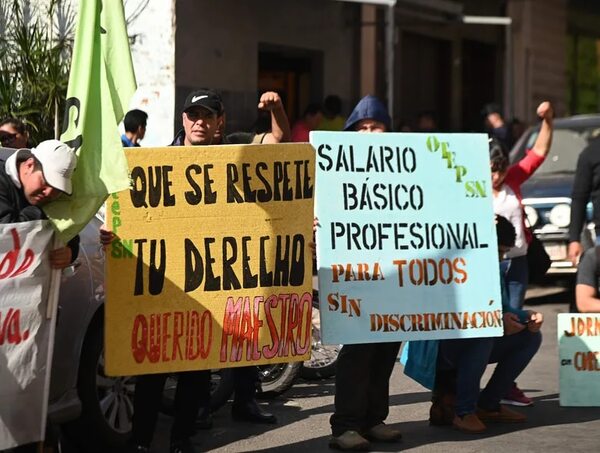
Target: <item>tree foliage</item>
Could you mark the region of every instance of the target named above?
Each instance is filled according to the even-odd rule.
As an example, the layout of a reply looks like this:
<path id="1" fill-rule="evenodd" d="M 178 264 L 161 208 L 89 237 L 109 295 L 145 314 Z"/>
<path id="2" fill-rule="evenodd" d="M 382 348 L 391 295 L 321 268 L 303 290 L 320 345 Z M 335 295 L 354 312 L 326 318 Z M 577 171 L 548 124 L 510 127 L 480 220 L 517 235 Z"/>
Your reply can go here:
<path id="1" fill-rule="evenodd" d="M 62 0 L 49 0 L 40 6 L 40 1 L 31 2 L 20 0 L 0 0 L 0 118 L 15 117 L 24 121 L 29 127 L 31 139 L 34 144 L 46 139 L 55 137 L 62 114 L 66 95 L 72 50 L 75 15 L 70 6 Z"/>
<path id="2" fill-rule="evenodd" d="M 569 81 L 569 87 L 568 98 L 571 114 L 594 113 L 598 112 L 600 108 L 600 65 L 598 59 L 598 44 L 597 39 L 581 35 L 577 36 L 570 35 L 568 38 L 568 67 L 567 74 Z"/>

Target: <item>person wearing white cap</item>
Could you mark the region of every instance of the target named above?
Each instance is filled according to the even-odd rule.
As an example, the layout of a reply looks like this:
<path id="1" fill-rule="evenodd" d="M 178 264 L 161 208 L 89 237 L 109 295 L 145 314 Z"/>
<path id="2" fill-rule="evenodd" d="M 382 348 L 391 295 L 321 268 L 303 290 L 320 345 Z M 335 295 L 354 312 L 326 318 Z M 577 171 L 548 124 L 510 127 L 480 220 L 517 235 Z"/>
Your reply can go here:
<path id="1" fill-rule="evenodd" d="M 40 143 L 37 147 L 29 149 L 25 148 L 20 149 L 6 159 L 6 162 L 0 161 L 0 223 L 13 223 L 47 219 L 41 207 L 63 194 L 71 195 L 72 191 L 71 178 L 77 162 L 77 157 L 74 151 L 65 144 L 57 140 L 48 140 Z M 67 266 L 77 257 L 79 246 L 79 237 L 74 237 L 67 246 L 51 251 L 50 256 L 50 263 L 55 268 L 63 268 Z"/>

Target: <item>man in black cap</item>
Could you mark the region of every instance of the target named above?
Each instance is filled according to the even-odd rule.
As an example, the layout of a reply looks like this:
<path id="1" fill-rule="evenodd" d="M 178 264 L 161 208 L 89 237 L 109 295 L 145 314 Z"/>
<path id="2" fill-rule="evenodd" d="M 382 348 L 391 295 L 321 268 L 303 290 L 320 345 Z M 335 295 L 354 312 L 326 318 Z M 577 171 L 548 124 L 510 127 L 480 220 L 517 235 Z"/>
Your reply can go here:
<path id="1" fill-rule="evenodd" d="M 225 122 L 225 112 L 222 100 L 218 93 L 209 89 L 200 89 L 190 93 L 185 101 L 182 113 L 183 128 L 176 135 L 170 146 L 196 146 L 241 143 L 276 143 L 289 140 L 289 124 L 279 95 L 274 92 L 265 92 L 261 97 L 257 108 L 269 111 L 271 115 L 271 132 L 257 136 L 251 133 L 237 133 L 227 136 L 223 134 Z M 178 381 L 174 405 L 174 421 L 171 433 L 170 453 L 192 453 L 196 451 L 190 440 L 195 430 L 195 420 L 202 406 L 204 417 L 210 417 L 209 407 L 210 395 L 210 369 L 177 373 Z M 136 384 L 131 452 L 148 452 L 155 428 L 160 400 L 167 374 L 152 374 L 138 377 Z M 262 411 L 254 398 L 258 382 L 257 367 L 236 368 L 236 395 L 232 411 L 235 419 L 266 423 L 276 423 L 276 417 Z M 109 243 L 113 236 L 110 231 L 101 230 L 101 241 L 105 244 Z"/>
<path id="2" fill-rule="evenodd" d="M 251 133 L 238 132 L 225 136 L 223 132 L 226 118 L 224 106 L 220 95 L 215 91 L 208 89 L 200 89 L 190 93 L 185 100 L 182 115 L 183 129 L 179 131 L 171 144 L 173 146 L 185 146 L 231 144 L 268 143 L 277 143 L 289 141 L 290 135 L 289 123 L 279 95 L 275 92 L 263 92 L 257 108 L 271 112 L 271 132 L 258 135 Z"/>
<path id="3" fill-rule="evenodd" d="M 288 120 L 279 95 L 275 92 L 263 92 L 257 108 L 271 112 L 271 131 L 264 134 L 259 134 L 239 132 L 227 135 L 223 134 L 225 126 L 225 111 L 221 97 L 215 91 L 207 89 L 200 89 L 189 94 L 185 101 L 182 114 L 183 128 L 176 136 L 172 144 L 176 146 L 181 145 L 189 146 L 200 145 L 265 143 L 277 143 L 289 141 L 291 133 Z M 259 382 L 258 370 L 256 366 L 234 368 L 235 393 L 232 409 L 232 415 L 235 420 L 270 424 L 277 423 L 275 415 L 263 411 L 256 401 L 255 397 Z M 200 425 L 204 427 L 210 427 L 212 423 L 210 416 L 209 398 L 205 398 L 200 416 Z"/>
<path id="4" fill-rule="evenodd" d="M 271 112 L 271 131 L 267 133 L 258 135 L 253 133 L 239 132 L 227 135 L 223 134 L 226 119 L 223 101 L 218 93 L 209 89 L 200 89 L 190 93 L 185 100 L 182 115 L 183 129 L 179 131 L 171 145 L 176 146 L 194 146 L 228 144 L 277 143 L 289 141 L 290 135 L 289 123 L 279 95 L 275 92 L 263 92 L 257 108 Z M 255 397 L 259 382 L 258 369 L 254 366 L 234 368 L 235 395 L 232 407 L 232 415 L 235 420 L 272 424 L 277 422 L 276 416 L 263 411 L 256 401 Z M 211 427 L 209 396 L 203 399 L 200 417 L 200 427 Z M 200 377 L 203 383 L 210 379 L 209 375 Z"/>

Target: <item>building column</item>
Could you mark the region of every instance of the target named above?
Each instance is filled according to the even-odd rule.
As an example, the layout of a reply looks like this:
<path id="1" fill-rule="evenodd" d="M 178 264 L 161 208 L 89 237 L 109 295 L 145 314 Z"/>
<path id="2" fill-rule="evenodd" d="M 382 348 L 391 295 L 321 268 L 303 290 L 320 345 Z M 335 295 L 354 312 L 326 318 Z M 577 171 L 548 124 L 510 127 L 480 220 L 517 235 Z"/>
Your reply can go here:
<path id="1" fill-rule="evenodd" d="M 451 98 L 450 107 L 450 115 L 449 117 L 451 130 L 460 130 L 462 123 L 462 111 L 463 107 L 462 102 L 463 93 L 462 86 L 462 36 L 456 31 L 451 43 L 451 50 L 452 54 L 451 59 L 451 85 L 450 94 Z"/>
<path id="2" fill-rule="evenodd" d="M 361 97 L 370 94 L 376 94 L 377 67 L 376 62 L 377 55 L 376 48 L 377 43 L 376 8 L 374 5 L 363 4 L 361 14 L 361 26 L 360 81 L 360 93 Z"/>
<path id="3" fill-rule="evenodd" d="M 514 92 L 515 116 L 528 123 L 536 122 L 535 108 L 543 100 L 551 100 L 559 117 L 567 112 L 567 80 L 566 76 L 567 60 L 566 48 L 567 44 L 567 0 L 549 0 L 542 2 L 531 0 L 509 0 L 507 13 L 513 20 Z"/>

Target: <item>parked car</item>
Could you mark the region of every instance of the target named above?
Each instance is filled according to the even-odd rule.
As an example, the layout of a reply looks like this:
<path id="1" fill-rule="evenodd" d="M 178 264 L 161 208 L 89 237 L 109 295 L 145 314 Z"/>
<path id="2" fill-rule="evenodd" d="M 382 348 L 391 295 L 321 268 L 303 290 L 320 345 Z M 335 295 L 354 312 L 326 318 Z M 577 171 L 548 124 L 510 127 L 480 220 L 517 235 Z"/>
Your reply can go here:
<path id="1" fill-rule="evenodd" d="M 541 241 L 552 262 L 548 273 L 554 275 L 575 273 L 576 269 L 568 259 L 567 255 L 570 218 L 571 194 L 578 156 L 591 139 L 600 135 L 600 114 L 571 116 L 554 120 L 554 135 L 551 149 L 544 163 L 522 187 L 523 201 L 528 222 L 534 233 Z M 533 146 L 539 132 L 539 126 L 529 128 L 517 142 L 510 153 L 510 157 L 512 164 L 523 158 L 527 150 Z M 592 207 L 590 202 L 587 207 L 587 220 L 580 239 L 585 249 L 591 247 L 595 239 L 594 226 L 591 222 L 592 216 Z"/>
<path id="2" fill-rule="evenodd" d="M 134 382 L 132 377 L 107 377 L 104 373 L 103 345 L 104 253 L 100 246 L 98 232 L 103 219 L 94 217 L 80 234 L 80 249 L 78 258 L 62 272 L 49 395 L 48 418 L 54 426 L 63 426 L 67 436 L 79 452 L 92 453 L 114 451 L 124 444 L 131 430 Z M 5 160 L 15 149 L 0 148 L 0 160 Z"/>
<path id="3" fill-rule="evenodd" d="M 88 453 L 112 451 L 124 446 L 131 432 L 133 411 L 134 377 L 107 377 L 104 371 L 104 252 L 99 243 L 98 230 L 103 221 L 100 216 L 95 216 L 80 234 L 81 239 L 79 256 L 72 266 L 63 271 L 52 368 L 49 417 L 52 422 L 63 425 L 71 442 L 75 443 L 79 450 Z"/>

